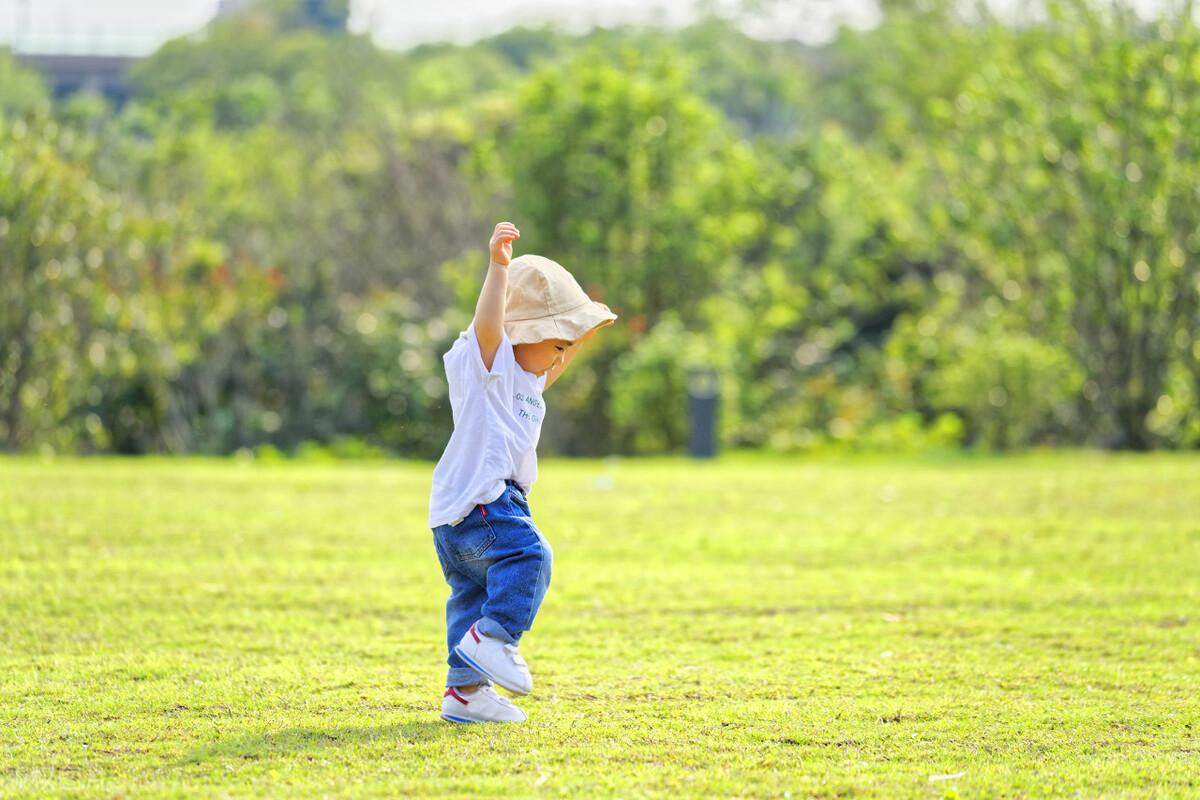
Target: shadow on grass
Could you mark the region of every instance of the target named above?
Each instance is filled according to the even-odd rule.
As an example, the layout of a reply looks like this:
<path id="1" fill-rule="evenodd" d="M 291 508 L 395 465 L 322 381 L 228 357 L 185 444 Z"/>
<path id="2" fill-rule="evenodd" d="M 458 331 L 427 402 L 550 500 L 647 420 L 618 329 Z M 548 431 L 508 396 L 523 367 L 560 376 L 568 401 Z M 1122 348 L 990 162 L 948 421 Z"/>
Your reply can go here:
<path id="1" fill-rule="evenodd" d="M 295 755 L 331 748 L 355 747 L 379 743 L 392 745 L 403 743 L 410 745 L 434 742 L 448 737 L 461 735 L 467 730 L 478 726 L 455 725 L 439 720 L 426 720 L 382 726 L 327 728 L 292 728 L 242 736 L 195 749 L 175 762 L 173 766 L 180 767 L 201 764 L 210 760 L 253 759 L 282 755 Z"/>

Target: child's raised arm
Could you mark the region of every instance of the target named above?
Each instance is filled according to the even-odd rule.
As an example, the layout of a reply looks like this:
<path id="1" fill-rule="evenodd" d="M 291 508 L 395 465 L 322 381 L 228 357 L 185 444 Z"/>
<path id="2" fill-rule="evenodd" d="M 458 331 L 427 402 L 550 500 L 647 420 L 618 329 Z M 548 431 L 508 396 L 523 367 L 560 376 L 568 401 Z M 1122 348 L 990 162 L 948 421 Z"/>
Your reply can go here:
<path id="1" fill-rule="evenodd" d="M 485 367 L 490 370 L 503 335 L 508 266 L 512 255 L 512 242 L 520 236 L 519 230 L 510 222 L 501 222 L 496 225 L 489 244 L 490 260 L 488 271 L 477 304 L 473 323 Z"/>

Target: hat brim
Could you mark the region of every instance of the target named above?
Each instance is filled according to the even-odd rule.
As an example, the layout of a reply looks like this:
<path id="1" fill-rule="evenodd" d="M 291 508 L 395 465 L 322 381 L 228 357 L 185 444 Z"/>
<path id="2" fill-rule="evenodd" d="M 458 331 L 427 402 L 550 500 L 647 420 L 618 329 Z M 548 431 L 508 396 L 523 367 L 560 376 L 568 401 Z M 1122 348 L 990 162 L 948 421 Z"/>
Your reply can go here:
<path id="1" fill-rule="evenodd" d="M 509 320 L 505 322 L 505 330 L 512 345 L 532 343 L 554 339 L 558 339 L 575 342 L 593 329 L 607 322 L 615 321 L 618 317 L 608 306 L 597 301 L 591 301 L 567 312 L 540 318 L 523 320 Z"/>

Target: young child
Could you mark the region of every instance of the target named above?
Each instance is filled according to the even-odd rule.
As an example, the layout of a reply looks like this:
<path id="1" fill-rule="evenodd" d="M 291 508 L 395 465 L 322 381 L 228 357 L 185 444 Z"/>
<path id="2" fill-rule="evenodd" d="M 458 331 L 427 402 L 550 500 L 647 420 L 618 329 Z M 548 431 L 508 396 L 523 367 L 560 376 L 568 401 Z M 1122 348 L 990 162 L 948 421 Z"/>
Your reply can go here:
<path id="1" fill-rule="evenodd" d="M 521 235 L 513 224 L 503 221 L 495 227 L 490 243 L 491 260 L 472 322 L 443 357 L 455 428 L 433 475 L 429 520 L 439 561 L 452 592 L 447 603 L 448 673 L 441 717 L 452 722 L 521 722 L 527 714 L 492 689 L 492 681 L 520 696 L 532 691 L 532 676 L 517 647 L 521 635 L 529 629 L 550 583 L 552 548 L 532 521 L 527 496 L 537 476 L 536 446 L 545 412 L 543 394 L 563 373 L 583 343 L 598 329 L 617 319 L 606 305 L 591 300 L 562 266 L 541 256 L 526 255 L 511 261 L 513 241 Z"/>

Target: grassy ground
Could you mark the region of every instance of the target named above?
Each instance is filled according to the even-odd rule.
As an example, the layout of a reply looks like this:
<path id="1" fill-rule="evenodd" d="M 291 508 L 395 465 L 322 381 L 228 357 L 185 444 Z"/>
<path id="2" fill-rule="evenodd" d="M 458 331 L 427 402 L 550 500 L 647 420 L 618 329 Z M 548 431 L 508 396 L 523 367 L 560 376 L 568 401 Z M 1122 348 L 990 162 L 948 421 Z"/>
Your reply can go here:
<path id="1" fill-rule="evenodd" d="M 523 649 L 538 679 L 525 726 L 453 726 L 437 720 L 443 672 L 442 581 L 424 521 L 430 468 L 419 464 L 258 466 L 216 461 L 0 459 L 0 796 L 403 796 L 1088 797 L 1200 797 L 1200 457 L 1071 454 L 1001 459 L 799 461 L 739 456 L 699 465 L 681 461 L 546 462 L 529 501 L 557 556 L 551 593 Z"/>

